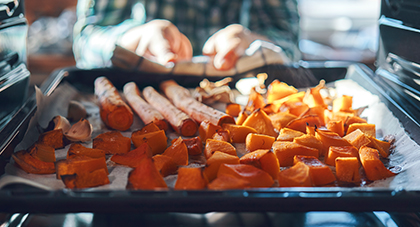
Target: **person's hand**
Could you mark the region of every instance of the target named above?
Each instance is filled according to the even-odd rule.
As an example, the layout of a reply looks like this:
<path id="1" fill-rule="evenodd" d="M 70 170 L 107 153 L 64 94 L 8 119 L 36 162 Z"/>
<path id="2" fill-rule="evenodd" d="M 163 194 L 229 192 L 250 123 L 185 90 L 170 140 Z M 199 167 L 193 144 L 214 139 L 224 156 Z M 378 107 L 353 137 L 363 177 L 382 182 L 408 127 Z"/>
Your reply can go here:
<path id="1" fill-rule="evenodd" d="M 178 30 L 178 28 L 169 21 L 165 20 L 153 20 L 145 24 L 131 29 L 124 34 L 119 41 L 119 45 L 138 54 L 163 65 L 165 65 L 169 62 L 175 62 L 181 60 L 190 60 L 192 57 L 192 46 L 188 38 Z"/>
<path id="2" fill-rule="evenodd" d="M 220 30 L 214 34 L 208 39 L 204 45 L 202 50 L 203 54 L 212 57 L 215 68 L 221 70 L 228 70 L 233 68 L 240 56 L 242 56 L 251 43 L 255 40 L 255 38 L 248 29 L 241 25 L 237 24 L 232 24 Z"/>

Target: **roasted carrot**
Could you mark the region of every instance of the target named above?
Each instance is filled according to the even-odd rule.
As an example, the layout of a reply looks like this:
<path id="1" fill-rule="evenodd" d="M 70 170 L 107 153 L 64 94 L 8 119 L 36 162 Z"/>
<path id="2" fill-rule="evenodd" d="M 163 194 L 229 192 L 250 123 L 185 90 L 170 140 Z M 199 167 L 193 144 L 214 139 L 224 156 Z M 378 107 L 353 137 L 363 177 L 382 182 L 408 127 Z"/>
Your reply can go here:
<path id="1" fill-rule="evenodd" d="M 133 122 L 133 114 L 130 108 L 122 99 L 114 85 L 105 77 L 102 76 L 97 78 L 94 83 L 95 93 L 99 101 L 100 113 L 101 118 L 104 123 L 111 128 L 122 131 L 128 130 L 131 126 Z"/>
<path id="2" fill-rule="evenodd" d="M 143 99 L 139 90 L 137 86 L 134 82 L 130 82 L 124 85 L 123 91 L 128 103 L 134 111 L 142 120 L 146 125 L 152 122 L 156 124 L 159 128 L 166 131 L 169 127 L 167 121 L 161 113 Z"/>
<path id="3" fill-rule="evenodd" d="M 185 113 L 180 110 L 173 105 L 170 101 L 160 94 L 152 87 L 149 86 L 143 89 L 143 95 L 147 102 L 160 112 L 164 117 L 171 125 L 178 134 L 185 136 L 191 136 L 195 135 L 198 129 L 196 122 Z"/>
<path id="4" fill-rule="evenodd" d="M 179 85 L 173 80 L 169 80 L 161 83 L 160 86 L 161 89 L 165 94 L 172 102 L 178 108 L 186 113 L 192 118 L 199 123 L 205 120 L 207 120 L 215 125 L 221 125 L 225 123 L 230 123 L 235 124 L 235 121 L 233 117 L 221 111 L 217 110 L 198 101 L 191 96 L 189 91 L 185 88 Z"/>

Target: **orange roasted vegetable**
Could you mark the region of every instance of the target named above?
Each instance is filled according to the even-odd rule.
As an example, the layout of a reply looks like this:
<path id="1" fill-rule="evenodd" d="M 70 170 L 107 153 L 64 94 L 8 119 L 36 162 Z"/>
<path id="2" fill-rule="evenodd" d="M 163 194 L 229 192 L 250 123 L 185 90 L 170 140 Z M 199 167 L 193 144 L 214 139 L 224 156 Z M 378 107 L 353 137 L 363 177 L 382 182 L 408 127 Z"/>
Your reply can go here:
<path id="1" fill-rule="evenodd" d="M 246 103 L 245 109 L 246 111 L 251 112 L 255 111 L 257 109 L 262 109 L 266 104 L 262 95 L 255 90 L 255 88 L 252 88 L 251 91 L 250 96 L 249 94 L 247 105 Z"/>
<path id="2" fill-rule="evenodd" d="M 236 189 L 240 189 L 249 188 L 250 186 L 250 182 L 246 180 L 227 174 L 222 174 L 224 175 L 220 175 L 215 179 L 211 182 L 208 185 L 208 189 L 213 190 L 223 190 Z"/>
<path id="3" fill-rule="evenodd" d="M 38 143 L 41 143 L 49 146 L 55 148 L 53 149 L 63 148 L 68 144 L 71 142 L 64 136 L 62 129 L 57 129 L 53 130 L 47 131 L 41 134 L 38 139 Z"/>
<path id="4" fill-rule="evenodd" d="M 227 142 L 218 140 L 211 139 L 207 139 L 206 142 L 204 152 L 205 158 L 208 159 L 215 153 L 213 152 L 219 151 L 232 155 L 237 155 L 236 150 L 236 148 L 231 144 Z"/>
<path id="5" fill-rule="evenodd" d="M 361 123 L 352 123 L 354 124 L 350 124 L 348 128 L 346 133 L 348 134 L 352 132 L 357 130 L 358 129 L 362 131 L 366 136 L 371 137 L 376 137 L 376 128 L 375 124 Z"/>
<path id="6" fill-rule="evenodd" d="M 353 101 L 352 100 L 353 97 L 352 96 L 344 95 L 340 97 L 333 100 L 333 112 L 346 112 L 353 113 L 354 111 L 352 108 Z"/>
<path id="7" fill-rule="evenodd" d="M 174 162 L 179 166 L 184 165 L 188 165 L 188 151 L 187 147 L 183 141 L 184 140 L 180 137 L 178 137 L 178 138 L 174 140 L 170 146 L 164 151 L 162 155 L 171 157 Z"/>
<path id="8" fill-rule="evenodd" d="M 94 87 L 95 93 L 98 99 L 100 111 L 100 115 L 103 122 L 110 128 L 122 131 L 128 130 L 131 126 L 133 122 L 133 113 L 130 108 L 122 99 L 118 91 L 114 86 L 107 78 L 102 76 L 97 78 L 94 83 Z"/>
<path id="9" fill-rule="evenodd" d="M 280 172 L 279 171 L 278 177 L 279 187 L 311 187 L 312 185 L 309 166 L 301 162 L 299 162 L 287 169 Z"/>
<path id="10" fill-rule="evenodd" d="M 275 155 L 276 155 L 279 162 L 280 166 L 284 167 L 293 165 L 293 160 L 295 155 L 301 155 L 319 157 L 319 153 L 318 149 L 313 148 L 304 146 L 293 142 L 285 142 L 277 141 L 273 143 L 272 149 Z"/>
<path id="11" fill-rule="evenodd" d="M 328 165 L 335 166 L 335 162 L 336 158 L 341 157 L 354 157 L 358 158 L 359 154 L 358 150 L 356 147 L 352 146 L 330 146 L 329 149 L 328 153 L 325 157 L 325 158 L 324 162 Z"/>
<path id="12" fill-rule="evenodd" d="M 250 183 L 250 187 L 269 187 L 273 186 L 274 182 L 274 181 L 270 175 L 266 172 L 254 166 L 245 164 L 222 164 L 219 168 L 217 175 L 218 177 L 225 174 L 228 174 L 233 176 L 247 181 Z"/>
<path id="13" fill-rule="evenodd" d="M 301 116 L 301 115 L 309 110 L 309 106 L 306 104 L 300 101 L 293 100 L 289 100 L 285 102 L 280 105 L 279 110 L 281 112 L 287 112 L 296 116 Z"/>
<path id="14" fill-rule="evenodd" d="M 239 125 L 231 124 L 223 124 L 223 129 L 228 130 L 230 134 L 232 144 L 233 143 L 245 143 L 246 137 L 249 133 L 257 133 L 257 131 L 255 129 L 248 126 Z"/>
<path id="15" fill-rule="evenodd" d="M 287 125 L 288 123 L 297 118 L 298 117 L 294 115 L 286 112 L 279 112 L 277 113 L 276 113 L 269 115 L 269 117 L 273 125 L 277 131 L 279 131 Z"/>
<path id="16" fill-rule="evenodd" d="M 326 126 L 328 130 L 336 133 L 341 137 L 345 136 L 344 135 L 344 125 L 343 121 L 339 120 L 340 121 L 329 121 Z"/>
<path id="17" fill-rule="evenodd" d="M 287 128 L 306 133 L 306 128 L 307 126 L 316 127 L 321 127 L 321 124 L 320 117 L 319 117 L 315 115 L 308 115 L 300 118 L 290 121 L 286 127 Z"/>
<path id="18" fill-rule="evenodd" d="M 216 151 L 207 161 L 205 166 L 204 173 L 209 181 L 211 181 L 216 178 L 218 170 L 221 164 L 239 164 L 239 157 L 235 155 L 228 154 L 220 151 Z"/>
<path id="19" fill-rule="evenodd" d="M 321 80 L 318 85 L 312 88 L 309 88 L 305 95 L 303 99 L 303 102 L 307 104 L 310 108 L 319 106 L 325 108 L 326 106 L 326 105 L 322 96 L 320 92 L 320 90 L 324 88 L 325 86 L 325 80 Z"/>
<path id="20" fill-rule="evenodd" d="M 323 146 L 322 152 L 321 150 L 320 152 L 320 156 L 324 156 L 328 150 L 330 146 L 352 146 L 351 143 L 341 137 L 336 133 L 329 131 L 325 131 L 317 129 L 315 135 L 318 140 L 322 142 Z"/>
<path id="21" fill-rule="evenodd" d="M 350 133 L 349 133 L 345 136 L 342 138 L 346 140 L 358 149 L 362 146 L 368 145 L 370 142 L 370 141 L 367 135 L 364 134 L 360 129 L 356 129 L 356 130 Z"/>
<path id="22" fill-rule="evenodd" d="M 272 103 L 276 100 L 278 100 L 293 94 L 295 94 L 299 91 L 294 87 L 289 85 L 276 79 L 274 81 L 270 83 L 267 89 L 267 101 L 268 103 Z"/>
<path id="23" fill-rule="evenodd" d="M 324 113 L 326 109 L 324 106 L 316 106 L 308 109 L 307 111 L 300 115 L 300 117 L 308 116 L 312 115 L 313 116 L 318 116 L 319 122 L 320 125 L 317 125 L 317 127 L 321 126 L 325 126 L 326 122 L 325 123 L 325 118 Z M 318 123 L 317 122 L 313 125 L 310 126 L 314 126 Z"/>
<path id="24" fill-rule="evenodd" d="M 34 145 L 29 148 L 29 152 L 31 155 L 32 156 L 44 162 L 55 162 L 56 160 L 55 153 L 55 149 L 52 147 L 44 144 L 36 143 Z"/>
<path id="25" fill-rule="evenodd" d="M 70 145 L 70 146 L 67 153 L 67 158 L 73 158 L 77 156 L 85 156 L 93 158 L 96 158 L 105 157 L 105 151 L 101 149 L 89 148 L 86 147 L 81 144 L 75 143 L 74 143 Z"/>
<path id="26" fill-rule="evenodd" d="M 244 121 L 242 125 L 247 126 L 248 126 L 255 129 L 259 134 L 263 134 L 271 136 L 277 136 L 277 134 L 271 121 L 267 114 L 261 109 L 257 109 Z"/>
<path id="27" fill-rule="evenodd" d="M 152 156 L 152 152 L 148 144 L 144 143 L 135 149 L 128 152 L 129 153 L 121 154 L 116 154 L 112 156 L 110 160 L 118 164 L 128 166 L 133 168 L 137 166 L 143 158 L 150 157 Z"/>
<path id="28" fill-rule="evenodd" d="M 17 165 L 23 170 L 28 173 L 39 174 L 51 174 L 56 172 L 55 165 L 54 167 L 54 162 L 48 162 L 42 161 L 37 158 L 34 157 L 29 153 L 25 150 L 15 152 L 12 156 L 12 157 Z"/>
<path id="29" fill-rule="evenodd" d="M 273 179 L 277 179 L 277 176 L 280 171 L 280 166 L 277 158 L 275 154 L 268 149 L 259 149 L 252 152 L 246 154 L 239 159 L 240 164 L 247 164 L 252 165 L 263 170 L 269 174 Z"/>
<path id="30" fill-rule="evenodd" d="M 140 129 L 141 130 L 136 130 L 136 133 L 139 135 L 147 134 L 148 133 L 158 131 L 162 129 L 158 127 L 158 125 L 153 122 L 152 122 L 148 124 L 147 124 Z"/>
<path id="31" fill-rule="evenodd" d="M 311 179 L 312 183 L 316 186 L 320 186 L 328 184 L 333 182 L 337 179 L 336 178 L 331 169 L 317 158 L 312 156 L 308 156 L 296 155 L 294 158 L 294 165 L 298 163 L 298 162 L 302 162 L 303 163 L 309 167 Z"/>
<path id="32" fill-rule="evenodd" d="M 321 152 L 323 148 L 323 144 L 314 136 L 312 135 L 306 134 L 299 137 L 295 137 L 292 142 L 300 144 L 304 146 L 310 147 L 313 148 L 318 149 L 319 152 Z"/>
<path id="33" fill-rule="evenodd" d="M 101 134 L 97 136 L 97 137 L 93 139 L 93 148 L 98 149 L 104 150 L 106 154 L 119 154 L 126 153 L 131 150 L 131 142 L 130 138 L 124 136 L 118 131 L 110 131 Z"/>
<path id="34" fill-rule="evenodd" d="M 337 180 L 345 182 L 355 183 L 359 183 L 361 181 L 361 177 L 359 171 L 360 167 L 360 163 L 357 157 L 338 157 L 335 159 L 336 173 Z"/>
<path id="35" fill-rule="evenodd" d="M 247 135 L 245 144 L 246 146 L 246 151 L 249 152 L 256 151 L 254 150 L 261 149 L 270 149 L 273 143 L 276 139 L 276 138 L 271 136 L 260 134 L 255 133 L 251 133 Z"/>
<path id="36" fill-rule="evenodd" d="M 175 174 L 178 168 L 178 166 L 175 162 L 172 157 L 160 154 L 156 155 L 155 154 L 152 158 L 156 168 L 163 178 L 164 177 L 165 177 L 172 174 Z"/>
<path id="37" fill-rule="evenodd" d="M 238 117 L 242 110 L 242 108 L 240 104 L 234 103 L 229 103 L 227 104 L 226 105 L 226 113 L 233 117 Z"/>
<path id="38" fill-rule="evenodd" d="M 175 184 L 174 189 L 179 190 L 196 190 L 205 189 L 207 186 L 208 182 L 204 174 L 203 173 L 203 169 L 199 167 L 190 167 L 192 168 L 184 167 L 180 167 L 178 171 L 178 175 L 177 180 Z"/>
<path id="39" fill-rule="evenodd" d="M 108 171 L 105 157 L 97 158 L 92 158 L 84 156 L 79 156 L 69 159 L 65 159 L 57 161 L 55 164 L 57 178 L 60 179 L 62 175 L 71 175 L 75 174 L 79 175 L 85 173 L 93 172 L 95 170 L 100 169 L 104 169 L 108 175 Z"/>
<path id="40" fill-rule="evenodd" d="M 216 125 L 206 120 L 205 120 L 201 122 L 199 128 L 199 136 L 202 141 L 206 141 L 208 139 L 213 137 L 214 133 L 216 133 L 217 130 L 222 129 L 222 127 L 218 125 Z"/>
<path id="41" fill-rule="evenodd" d="M 187 139 L 183 139 L 184 142 L 187 147 L 189 156 L 190 155 L 198 155 L 202 154 L 203 148 L 203 143 L 200 138 L 201 137 L 197 136 L 192 138 Z"/>
<path id="42" fill-rule="evenodd" d="M 108 173 L 103 169 L 98 169 L 91 172 L 81 172 L 77 174 L 67 175 L 62 175 L 61 178 L 66 187 L 66 188 L 75 189 L 79 189 L 95 187 L 105 185 L 110 183 L 108 176 Z"/>
<path id="43" fill-rule="evenodd" d="M 229 142 L 231 142 L 231 138 L 230 133 L 228 130 L 222 129 L 218 129 L 214 135 L 213 133 L 212 139 L 219 140 L 227 142 L 231 143 Z"/>
<path id="44" fill-rule="evenodd" d="M 389 155 L 391 151 L 390 149 L 391 147 L 391 143 L 387 141 L 383 141 L 375 138 L 375 137 L 370 136 L 368 137 L 370 141 L 370 143 L 366 146 L 377 149 L 382 157 L 387 158 Z"/>
<path id="45" fill-rule="evenodd" d="M 145 158 L 141 160 L 138 166 L 129 173 L 128 177 L 128 181 L 127 188 L 130 189 L 143 190 L 147 190 L 166 189 L 167 185 L 163 178 L 158 171 L 155 166 L 151 158 Z"/>
<path id="46" fill-rule="evenodd" d="M 378 180 L 394 176 L 395 174 L 385 167 L 385 165 L 380 161 L 378 150 L 364 146 L 362 146 L 359 150 L 359 155 L 361 163 L 368 179 L 372 181 Z"/>
<path id="47" fill-rule="evenodd" d="M 137 131 L 133 132 L 131 136 L 131 140 L 132 140 L 135 147 L 138 147 L 144 143 L 145 143 L 149 145 L 152 151 L 153 155 L 162 153 L 167 147 L 167 138 L 165 133 L 164 130 L 158 130 L 160 131 L 156 131 L 144 134 L 137 133 Z"/>
<path id="48" fill-rule="evenodd" d="M 249 115 L 248 114 L 245 110 L 244 110 L 240 112 L 238 117 L 237 118 L 235 123 L 238 125 L 242 125 L 243 123 Z"/>
<path id="49" fill-rule="evenodd" d="M 287 141 L 291 142 L 295 139 L 294 138 L 300 137 L 304 135 L 305 135 L 305 133 L 291 129 L 287 128 L 282 128 L 277 138 L 275 139 L 278 141 Z"/>

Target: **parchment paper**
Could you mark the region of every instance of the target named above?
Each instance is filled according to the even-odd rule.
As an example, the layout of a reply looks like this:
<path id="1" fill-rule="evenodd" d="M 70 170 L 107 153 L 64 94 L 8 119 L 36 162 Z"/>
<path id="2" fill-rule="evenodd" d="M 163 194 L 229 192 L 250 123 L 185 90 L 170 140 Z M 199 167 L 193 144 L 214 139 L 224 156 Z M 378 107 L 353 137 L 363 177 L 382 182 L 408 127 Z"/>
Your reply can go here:
<path id="1" fill-rule="evenodd" d="M 389 163 L 386 165 L 394 171 L 399 173 L 395 176 L 384 180 L 376 181 L 362 187 L 388 188 L 392 189 L 401 188 L 408 190 L 420 190 L 420 177 L 417 171 L 420 167 L 420 147 L 407 135 L 397 119 L 378 98 L 352 80 L 345 79 L 337 81 L 334 84 L 338 96 L 344 94 L 353 96 L 353 108 L 368 106 L 361 116 L 367 118 L 368 122 L 376 125 L 378 139 L 389 134 L 395 136 L 395 149 L 389 157 Z M 16 151 L 21 149 L 25 149 L 31 145 L 39 136 L 38 128 L 45 128 L 49 121 L 53 117 L 58 114 L 66 116 L 68 104 L 70 100 L 76 100 L 81 102 L 86 108 L 89 114 L 88 118 L 94 129 L 93 138 L 99 134 L 108 130 L 99 118 L 99 109 L 96 104 L 93 94 L 82 94 L 69 84 L 63 83 L 48 97 L 42 95 L 38 88 L 36 89 L 38 110 L 30 123 L 30 126 L 24 140 L 16 147 Z M 24 183 L 48 190 L 54 190 L 63 189 L 64 185 L 61 180 L 57 180 L 55 174 L 40 175 L 28 174 L 14 165 L 13 160 L 6 166 L 5 174 L 0 178 L 0 188 L 11 183 Z M 126 188 L 128 174 L 131 168 L 116 165 L 111 161 L 108 160 L 109 172 L 109 177 L 111 184 L 85 190 L 117 190 Z M 139 118 L 135 116 L 133 126 L 128 130 L 122 134 L 130 138 L 131 132 L 141 128 L 143 124 Z M 199 166 L 203 165 L 205 161 L 203 158 L 190 159 L 190 165 Z M 56 151 L 56 155 L 57 159 L 65 158 L 68 147 Z M 169 187 L 173 187 L 176 180 L 176 176 L 170 176 L 165 178 Z M 244 149 L 244 144 L 236 144 L 239 155 Z M 169 133 L 168 136 L 169 141 L 179 136 L 174 133 Z M 91 147 L 92 143 L 88 142 L 83 144 L 87 147 Z"/>

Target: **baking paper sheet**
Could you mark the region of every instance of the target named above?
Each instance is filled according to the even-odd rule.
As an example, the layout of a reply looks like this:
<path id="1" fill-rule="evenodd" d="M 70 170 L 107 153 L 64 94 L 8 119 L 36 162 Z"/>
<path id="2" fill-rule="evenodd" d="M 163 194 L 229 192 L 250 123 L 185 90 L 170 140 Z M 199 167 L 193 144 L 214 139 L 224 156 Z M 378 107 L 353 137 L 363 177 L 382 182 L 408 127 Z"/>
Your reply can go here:
<path id="1" fill-rule="evenodd" d="M 395 189 L 402 188 L 408 190 L 420 190 L 420 175 L 417 173 L 420 168 L 420 146 L 411 140 L 397 119 L 380 100 L 378 96 L 372 94 L 352 80 L 344 79 L 335 82 L 333 86 L 336 88 L 337 95 L 348 95 L 353 96 L 353 109 L 357 108 L 367 106 L 361 116 L 367 118 L 368 122 L 376 125 L 378 139 L 391 134 L 395 139 L 395 150 L 390 154 L 388 166 L 394 171 L 399 173 L 394 177 L 377 181 L 361 187 L 370 187 Z M 39 134 L 38 129 L 46 127 L 50 119 L 59 114 L 66 117 L 68 103 L 71 100 L 76 100 L 81 102 L 86 108 L 89 114 L 89 119 L 94 129 L 93 138 L 99 134 L 108 130 L 101 121 L 99 117 L 99 109 L 95 102 L 95 97 L 91 94 L 81 94 L 73 87 L 69 84 L 63 83 L 49 96 L 44 96 L 37 88 L 37 111 L 30 123 L 30 126 L 24 140 L 16 147 L 16 151 L 21 149 L 25 149 L 31 145 L 37 139 Z M 28 174 L 14 165 L 13 160 L 6 166 L 5 173 L 0 180 L 0 188 L 11 183 L 24 183 L 48 190 L 54 190 L 63 189 L 64 185 L 61 180 L 57 180 L 55 174 L 40 175 Z M 111 184 L 85 190 L 120 190 L 126 188 L 128 175 L 131 168 L 116 165 L 111 161 L 108 160 L 109 172 L 109 177 Z M 136 116 L 133 125 L 129 131 L 123 132 L 124 136 L 130 137 L 132 131 L 139 129 L 144 125 L 139 118 Z M 68 146 L 67 147 L 56 151 L 57 159 L 65 158 Z M 173 186 L 176 180 L 176 176 L 170 176 L 165 178 L 169 187 Z M 205 161 L 202 157 L 195 160 L 190 160 L 191 165 L 203 165 Z M 169 141 L 179 136 L 174 133 L 169 133 L 168 136 Z M 238 150 L 244 149 L 242 144 L 236 144 Z M 83 144 L 87 147 L 91 147 L 92 143 L 88 142 Z"/>

